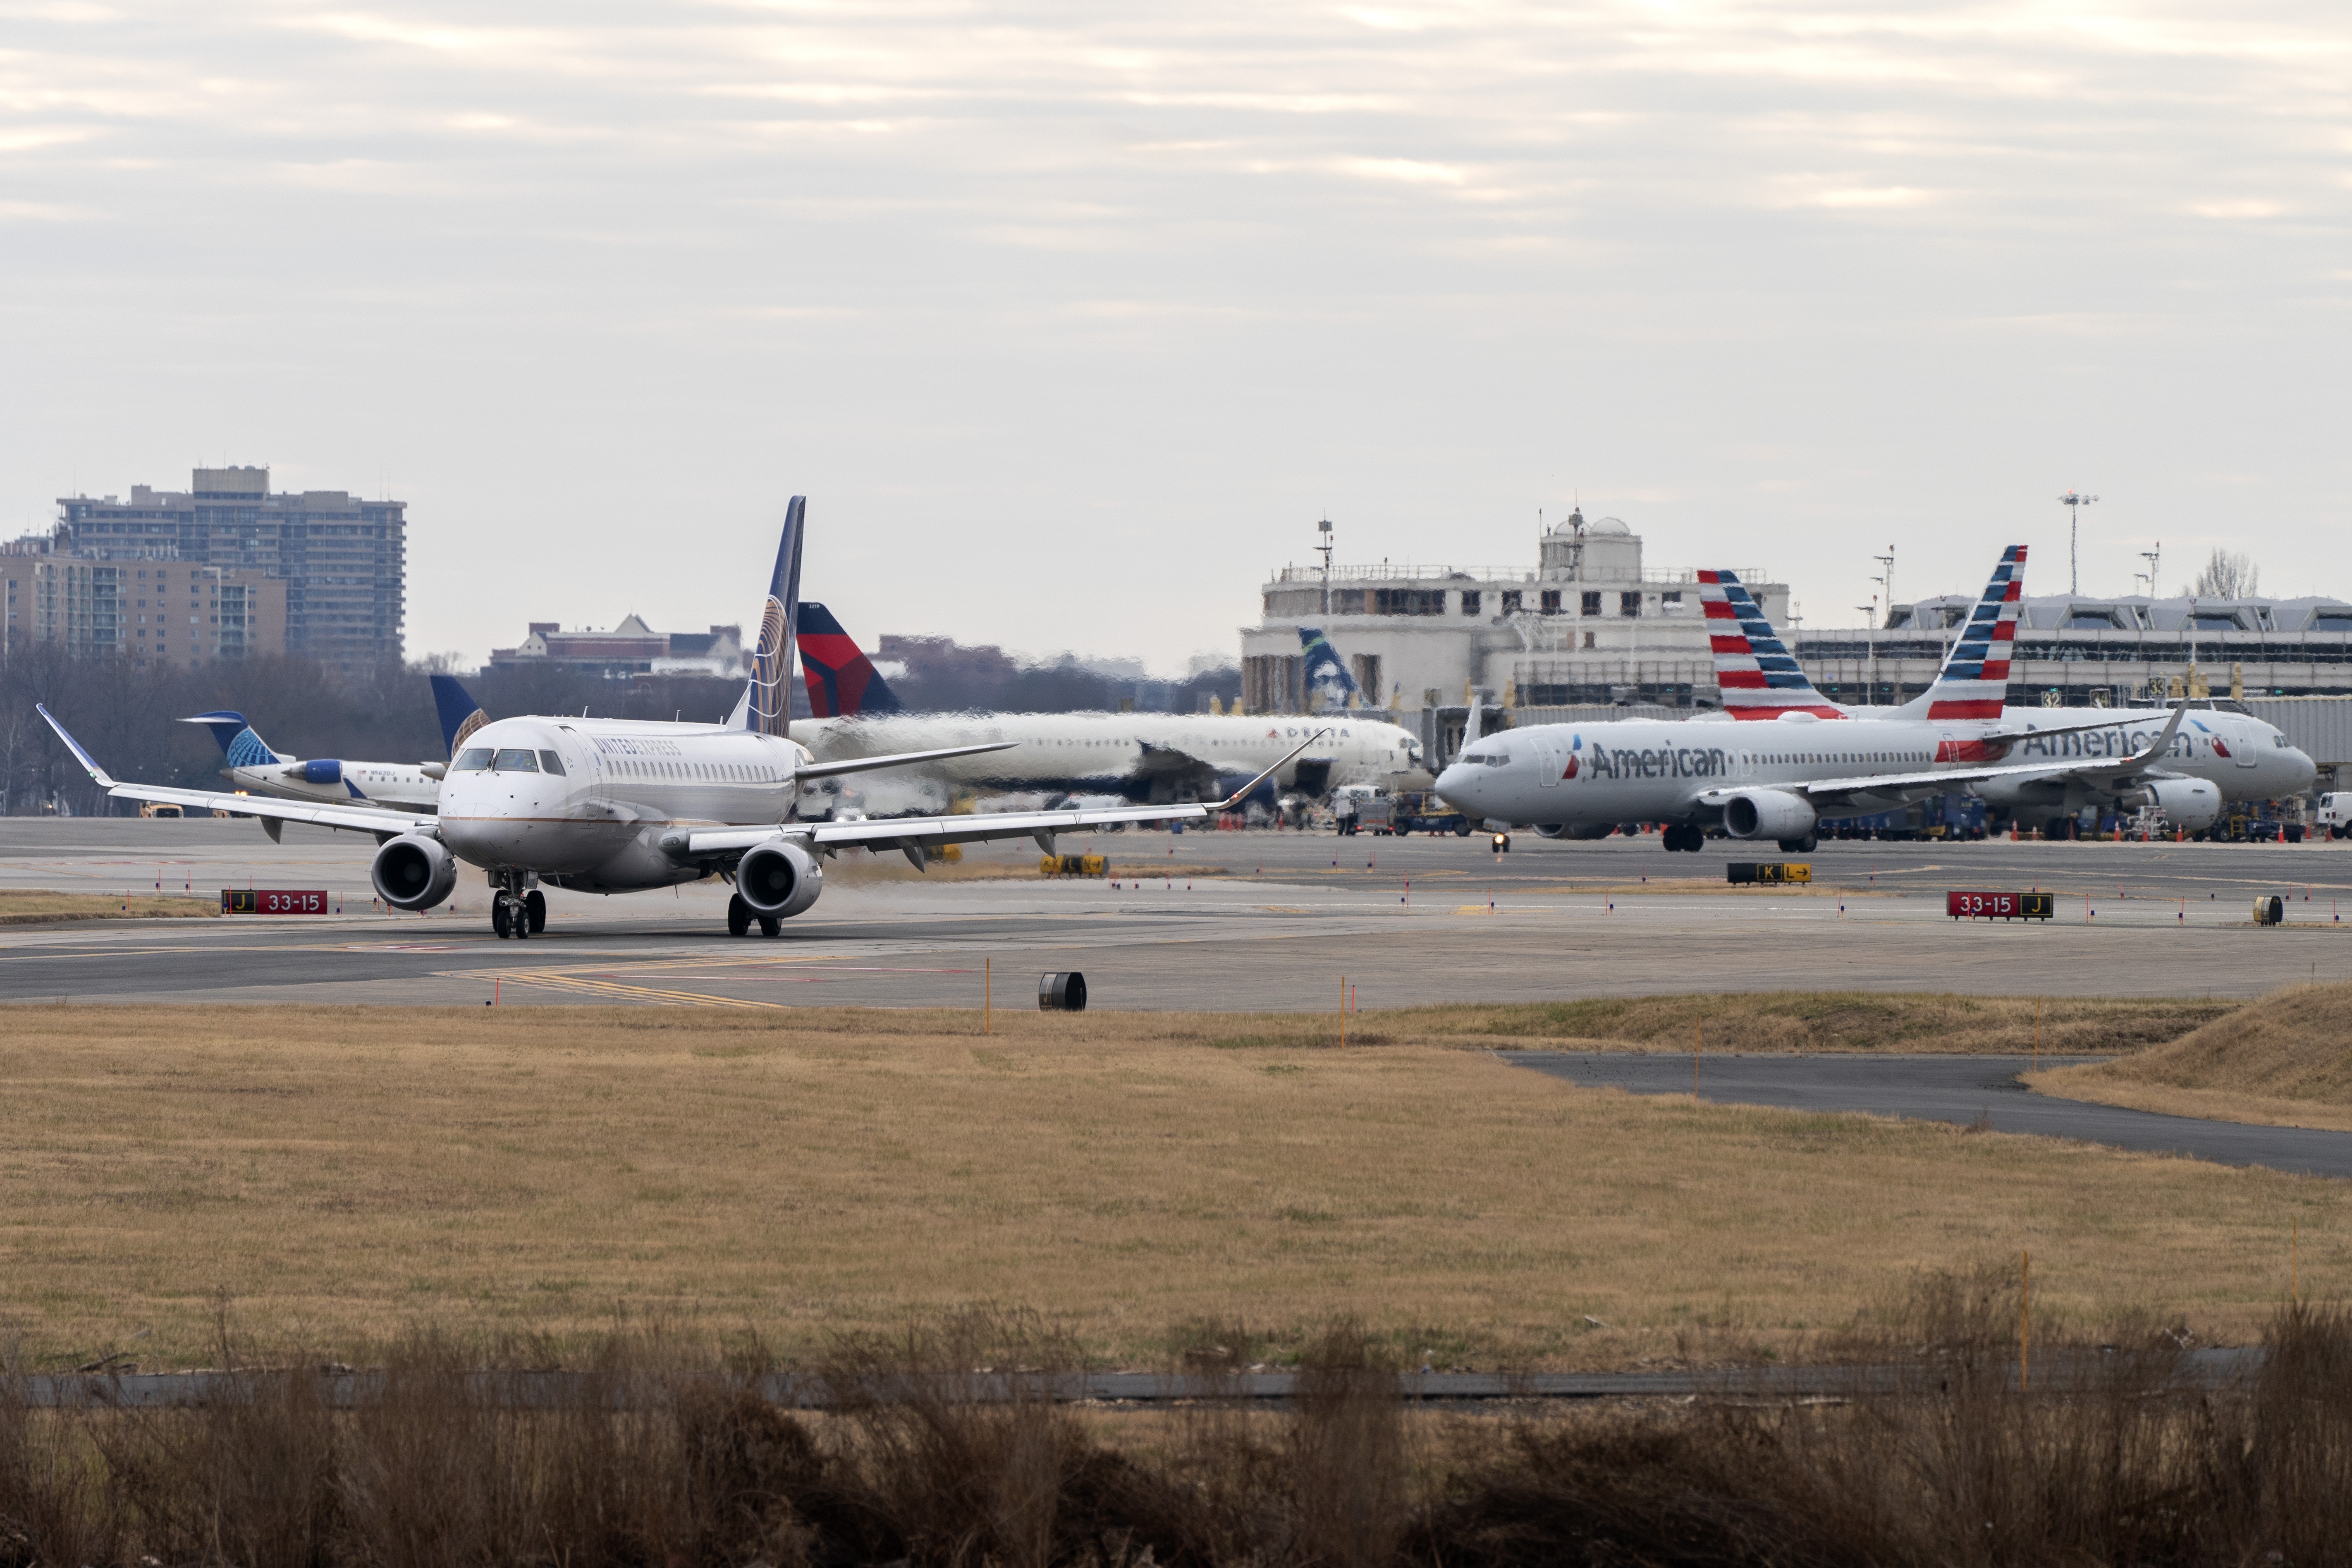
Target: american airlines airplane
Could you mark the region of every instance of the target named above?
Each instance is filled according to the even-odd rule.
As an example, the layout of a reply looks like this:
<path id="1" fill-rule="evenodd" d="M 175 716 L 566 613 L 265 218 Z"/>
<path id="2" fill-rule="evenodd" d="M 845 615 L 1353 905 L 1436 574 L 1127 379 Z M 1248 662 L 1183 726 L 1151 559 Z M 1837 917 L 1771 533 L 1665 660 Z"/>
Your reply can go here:
<path id="1" fill-rule="evenodd" d="M 1737 636 L 1716 635 L 1714 658 L 1727 710 L 1736 718 L 1777 718 L 1788 713 L 1877 722 L 1990 723 L 2024 735 L 2011 745 L 1989 740 L 1956 742 L 1938 761 L 2074 762 L 2115 757 L 2144 749 L 2177 705 L 2107 711 L 2091 727 L 2071 722 L 2087 710 L 2005 705 L 2028 548 L 2019 544 L 2006 550 L 1929 690 L 1903 706 L 1857 708 L 1832 703 L 1811 685 L 1735 573 L 1702 574 L 1721 587 L 1721 599 L 1706 598 L 1710 618 L 1736 623 Z M 2063 767 L 1981 781 L 1968 787 L 2001 816 L 2040 826 L 2090 807 L 2157 805 L 2183 831 L 2200 832 L 2215 819 L 2169 777 L 2209 781 L 2222 802 L 2272 799 L 2304 792 L 2315 779 L 2315 764 L 2275 727 L 2224 702 L 2198 699 L 2179 704 L 2190 711 L 2163 761 L 2162 773 L 2144 788 L 2074 775 Z"/>
<path id="2" fill-rule="evenodd" d="M 2158 726 L 2125 713 L 2083 722 L 2050 723 L 2050 710 L 2032 710 L 2033 726 L 2011 722 L 2000 705 L 2009 672 L 2005 656 L 1950 659 L 1923 700 L 1927 713 L 1969 714 L 1855 722 L 1812 688 L 1732 574 L 1701 573 L 1701 595 L 1715 647 L 1727 715 L 1719 720 L 1536 726 L 1475 742 L 1437 779 L 1439 794 L 1473 816 L 1536 824 L 1549 836 L 1601 837 L 1623 822 L 1664 822 L 1669 850 L 1699 850 L 1710 826 L 1738 839 L 1771 840 L 1789 852 L 1811 851 L 1819 819 L 1880 812 L 1958 788 L 2037 789 L 2161 808 L 2177 826 L 2196 832 L 2217 819 L 2223 794 L 2213 782 L 2174 766 L 2199 754 L 2199 740 L 2181 733 L 2186 709 L 2174 708 Z M 2262 787 L 2270 795 L 2306 787 L 2313 774 L 2310 760 L 2282 741 L 2261 755 Z M 2013 580 L 2021 552 L 2011 552 L 1987 598 L 1996 605 L 1986 640 L 2005 655 L 2019 608 Z M 2065 758 L 2016 763 L 2003 760 L 2027 743 L 2074 752 Z"/>
<path id="3" fill-rule="evenodd" d="M 1399 726 L 1356 713 L 1314 717 L 1091 712 L 908 714 L 883 676 L 823 604 L 802 605 L 797 644 L 814 719 L 799 731 L 820 761 L 857 759 L 912 749 L 966 748 L 964 753 L 928 770 L 963 789 L 994 792 L 1039 791 L 1161 803 L 1217 799 L 1247 779 L 1268 780 L 1278 788 L 1319 797 L 1341 784 L 1383 782 L 1422 768 L 1420 741 Z"/>
<path id="4" fill-rule="evenodd" d="M 436 818 L 353 804 L 318 804 L 116 782 L 43 706 L 38 710 L 100 786 L 117 797 L 238 811 L 273 822 L 296 821 L 373 833 L 381 842 L 371 869 L 376 894 L 398 910 L 427 910 L 448 899 L 462 864 L 482 869 L 495 892 L 491 926 L 499 937 L 530 937 L 545 926 L 542 884 L 604 895 L 662 888 L 719 876 L 735 885 L 727 917 L 730 934 L 777 936 L 782 920 L 805 912 L 823 892 L 822 858 L 845 846 L 899 849 L 919 868 L 930 845 L 1031 837 L 1051 854 L 1056 833 L 1120 824 L 1203 819 L 1226 803 L 971 815 L 854 823 L 799 823 L 790 818 L 802 780 L 941 760 L 982 746 L 820 763 L 787 734 L 789 676 L 805 502 L 792 499 L 754 654 L 752 677 L 735 716 L 723 724 L 667 723 L 533 715 L 486 722 L 468 736 L 442 784 Z"/>
<path id="5" fill-rule="evenodd" d="M 207 727 L 220 744 L 226 764 L 221 773 L 237 793 L 334 804 L 358 803 L 422 813 L 436 812 L 446 763 L 402 763 L 332 759 L 302 759 L 273 752 L 238 711 L 215 710 L 180 721 Z M 455 759 L 461 736 L 488 719 L 452 677 L 432 677 L 448 758 Z"/>

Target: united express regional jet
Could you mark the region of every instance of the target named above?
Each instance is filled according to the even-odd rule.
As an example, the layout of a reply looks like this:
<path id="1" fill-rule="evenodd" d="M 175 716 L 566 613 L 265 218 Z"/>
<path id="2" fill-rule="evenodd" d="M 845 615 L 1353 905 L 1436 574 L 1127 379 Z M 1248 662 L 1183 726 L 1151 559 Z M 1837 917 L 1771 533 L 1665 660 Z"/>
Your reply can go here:
<path id="1" fill-rule="evenodd" d="M 533 715 L 486 722 L 467 736 L 440 788 L 437 818 L 352 804 L 318 804 L 115 782 L 43 706 L 38 710 L 99 785 L 115 797 L 234 810 L 275 825 L 288 820 L 373 833 L 380 839 L 371 871 L 376 894 L 398 910 L 428 910 L 450 897 L 461 863 L 482 869 L 494 891 L 492 928 L 499 936 L 530 937 L 545 926 L 543 883 L 571 890 L 608 894 L 662 888 L 719 876 L 736 887 L 727 912 L 730 934 L 777 935 L 782 920 L 806 911 L 823 891 L 822 858 L 845 846 L 899 849 L 920 868 L 929 846 L 1030 837 L 1050 854 L 1057 833 L 1122 824 L 1199 820 L 1228 806 L 1224 802 L 804 824 L 789 817 L 803 780 L 919 763 L 998 748 L 1002 742 L 820 763 L 787 734 L 789 687 L 805 504 L 792 499 L 754 654 L 752 677 L 735 717 L 721 724 L 668 723 Z"/>

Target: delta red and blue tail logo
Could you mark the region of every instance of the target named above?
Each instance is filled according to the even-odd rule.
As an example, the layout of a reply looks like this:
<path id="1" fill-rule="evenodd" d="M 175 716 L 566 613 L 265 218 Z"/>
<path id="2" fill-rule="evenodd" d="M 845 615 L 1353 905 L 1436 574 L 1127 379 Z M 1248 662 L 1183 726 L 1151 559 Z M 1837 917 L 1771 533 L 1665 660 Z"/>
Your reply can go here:
<path id="1" fill-rule="evenodd" d="M 1833 721 L 1851 717 L 1819 692 L 1789 652 L 1748 590 L 1732 571 L 1701 571 L 1696 575 L 1724 711 L 1738 720 L 1771 720 L 1794 711 Z"/>
<path id="2" fill-rule="evenodd" d="M 2016 628 L 2021 610 L 2022 575 L 2028 547 L 2014 544 L 2004 551 L 2002 557 L 1928 692 L 1930 721 L 1999 720 L 2005 702 Z"/>
<path id="3" fill-rule="evenodd" d="M 862 713 L 899 712 L 901 704 L 866 655 L 823 604 L 804 601 L 799 607 L 797 639 L 803 675 L 814 715 L 818 718 L 853 717 Z"/>

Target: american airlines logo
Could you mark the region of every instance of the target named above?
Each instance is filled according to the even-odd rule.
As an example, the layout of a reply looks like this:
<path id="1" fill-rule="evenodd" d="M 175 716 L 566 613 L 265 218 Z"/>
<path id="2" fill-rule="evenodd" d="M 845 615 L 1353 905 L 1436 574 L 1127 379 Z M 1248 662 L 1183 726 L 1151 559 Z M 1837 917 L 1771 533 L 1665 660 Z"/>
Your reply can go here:
<path id="1" fill-rule="evenodd" d="M 1728 773 L 1728 753 L 1719 748 L 1601 749 L 1596 746 L 1591 753 L 1591 770 L 1593 777 L 1618 780 L 1671 778 L 1703 778 L 1723 776 Z M 1562 777 L 1575 777 L 1573 758 L 1570 771 Z"/>

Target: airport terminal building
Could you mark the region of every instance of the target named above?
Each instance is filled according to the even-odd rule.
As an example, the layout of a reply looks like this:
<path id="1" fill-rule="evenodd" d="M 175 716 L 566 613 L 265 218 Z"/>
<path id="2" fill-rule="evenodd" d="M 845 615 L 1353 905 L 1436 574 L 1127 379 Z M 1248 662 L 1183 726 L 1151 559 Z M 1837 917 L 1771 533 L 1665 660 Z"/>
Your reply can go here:
<path id="1" fill-rule="evenodd" d="M 1471 687 L 1508 707 L 1640 702 L 1684 710 L 1716 703 L 1715 676 L 1695 569 L 1657 570 L 1644 565 L 1643 539 L 1614 517 L 1587 522 L 1580 511 L 1541 534 L 1535 568 L 1349 564 L 1282 568 L 1262 589 L 1262 623 L 1243 630 L 1243 704 L 1245 711 L 1299 712 L 1308 706 L 1298 628 L 1319 627 L 1348 663 L 1369 703 L 1399 711 L 1463 706 Z M 1789 587 L 1753 567 L 1739 574 L 1768 615 L 1785 623 Z"/>

